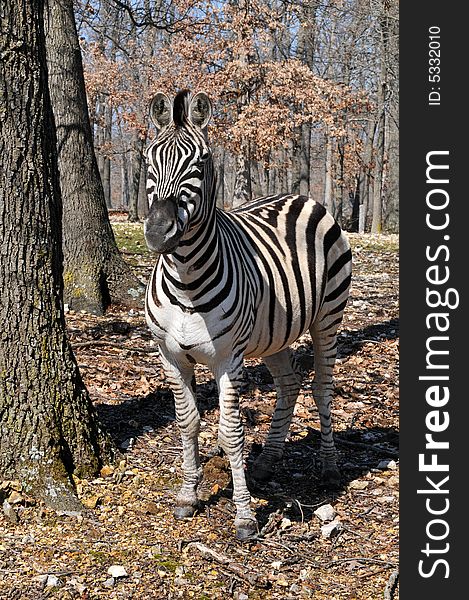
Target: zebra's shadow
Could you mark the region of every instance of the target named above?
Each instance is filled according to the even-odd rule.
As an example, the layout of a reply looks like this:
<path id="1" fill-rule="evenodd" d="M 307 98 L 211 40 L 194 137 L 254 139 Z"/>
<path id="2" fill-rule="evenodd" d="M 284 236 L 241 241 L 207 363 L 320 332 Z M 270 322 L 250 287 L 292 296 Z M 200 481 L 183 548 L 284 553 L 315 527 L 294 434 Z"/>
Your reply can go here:
<path id="1" fill-rule="evenodd" d="M 260 436 L 254 432 L 259 407 L 249 401 L 249 391 L 255 389 L 261 392 L 274 392 L 274 387 L 270 373 L 263 364 L 246 367 L 245 383 L 241 391 L 243 417 L 246 429 L 247 469 L 248 486 L 253 497 L 263 500 L 257 508 L 257 518 L 262 529 L 273 513 L 279 512 L 293 521 L 308 521 L 317 507 L 327 502 L 333 502 L 347 487 L 349 483 L 376 467 L 382 459 L 398 457 L 398 432 L 392 427 L 359 427 L 350 426 L 335 435 L 340 470 L 342 477 L 340 488 L 330 491 L 322 484 L 320 471 L 319 450 L 320 437 L 318 430 L 308 427 L 306 436 L 292 433 L 286 443 L 284 456 L 270 482 L 261 484 L 252 477 L 252 463 L 261 450 Z M 175 420 L 173 396 L 166 386 L 144 397 L 133 398 L 119 405 L 98 405 L 97 410 L 101 419 L 108 427 L 117 446 L 121 447 L 129 439 L 135 440 L 152 430 L 156 434 Z M 355 331 L 339 333 L 339 358 L 345 358 L 357 352 L 367 340 L 383 341 L 398 337 L 398 320 L 391 320 Z M 217 419 L 218 397 L 215 380 L 209 379 L 197 385 L 198 406 L 202 417 L 213 421 Z M 297 348 L 296 356 L 307 370 L 312 362 L 312 345 L 306 341 Z M 230 484 L 218 493 L 209 497 L 204 504 L 208 507 L 216 506 L 221 497 L 230 498 L 232 491 Z"/>
<path id="2" fill-rule="evenodd" d="M 386 459 L 398 459 L 398 431 L 391 427 L 371 427 L 364 429 L 350 427 L 334 435 L 338 455 L 338 465 L 341 475 L 341 481 L 338 487 L 331 489 L 324 485 L 321 478 L 321 465 L 319 456 L 320 444 L 320 432 L 308 427 L 308 434 L 303 437 L 286 441 L 284 456 L 271 480 L 265 484 L 259 483 L 252 477 L 250 467 L 261 449 L 255 445 L 251 448 L 248 459 L 248 486 L 253 496 L 268 501 L 260 504 L 256 511 L 259 524 L 262 529 L 272 513 L 278 512 L 292 521 L 303 522 L 311 520 L 314 511 L 323 504 L 332 503 L 347 490 L 350 483 L 371 471 L 377 469 L 379 463 Z"/>

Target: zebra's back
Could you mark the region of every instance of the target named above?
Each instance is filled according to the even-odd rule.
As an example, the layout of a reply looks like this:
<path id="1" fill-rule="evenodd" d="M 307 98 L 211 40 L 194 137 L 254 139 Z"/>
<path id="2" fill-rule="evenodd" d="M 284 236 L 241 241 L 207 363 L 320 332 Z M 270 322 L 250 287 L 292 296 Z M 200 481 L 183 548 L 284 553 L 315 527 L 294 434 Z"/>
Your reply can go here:
<path id="1" fill-rule="evenodd" d="M 345 297 L 350 282 L 351 266 L 351 255 L 348 241 L 339 226 L 322 205 L 305 196 L 291 195 L 280 195 L 257 199 L 226 214 L 226 220 L 232 220 L 248 241 L 243 245 L 252 249 L 258 279 L 256 292 L 254 324 L 245 356 L 269 356 L 287 347 L 308 330 L 324 309 L 326 297 L 334 305 L 333 298 L 340 300 Z"/>

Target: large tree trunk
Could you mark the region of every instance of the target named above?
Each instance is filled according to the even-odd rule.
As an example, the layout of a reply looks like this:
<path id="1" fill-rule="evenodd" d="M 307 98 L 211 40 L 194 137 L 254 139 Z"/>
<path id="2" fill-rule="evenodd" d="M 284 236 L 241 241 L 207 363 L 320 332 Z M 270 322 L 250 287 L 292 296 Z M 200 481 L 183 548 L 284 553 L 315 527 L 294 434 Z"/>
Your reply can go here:
<path id="1" fill-rule="evenodd" d="M 47 57 L 49 72 L 49 84 L 57 131 L 60 183 L 64 200 L 63 228 L 64 276 L 64 298 L 71 308 L 101 314 L 111 302 L 133 305 L 141 302 L 145 288 L 134 275 L 119 253 L 108 217 L 102 184 L 94 152 L 90 123 L 88 114 L 81 56 L 75 23 L 72 0 L 48 0 L 46 17 Z"/>
<path id="2" fill-rule="evenodd" d="M 81 506 L 74 494 L 70 475 L 92 476 L 109 457 L 110 443 L 97 424 L 91 403 L 81 378 L 66 335 L 62 300 L 61 203 L 56 156 L 56 140 L 47 84 L 43 26 L 43 0 L 19 0 L 3 5 L 0 23 L 0 114 L 0 168 L 3 179 L 0 189 L 0 229 L 2 236 L 0 250 L 0 318 L 2 325 L 0 336 L 0 479 L 19 479 L 27 493 L 43 498 L 53 508 L 66 511 L 79 510 Z"/>

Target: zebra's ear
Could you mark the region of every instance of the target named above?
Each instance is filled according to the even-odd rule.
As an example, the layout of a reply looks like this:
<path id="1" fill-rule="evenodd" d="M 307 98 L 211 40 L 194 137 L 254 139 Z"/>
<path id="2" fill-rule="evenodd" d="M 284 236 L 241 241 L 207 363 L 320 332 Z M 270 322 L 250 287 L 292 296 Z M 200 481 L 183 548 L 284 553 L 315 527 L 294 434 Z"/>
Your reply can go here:
<path id="1" fill-rule="evenodd" d="M 159 130 L 168 125 L 172 119 L 172 104 L 169 98 L 163 92 L 158 92 L 153 99 L 150 106 L 150 116 L 156 128 Z"/>
<path id="2" fill-rule="evenodd" d="M 191 100 L 189 108 L 189 118 L 191 122 L 202 129 L 206 128 L 212 115 L 212 108 L 210 98 L 203 92 L 198 92 Z"/>

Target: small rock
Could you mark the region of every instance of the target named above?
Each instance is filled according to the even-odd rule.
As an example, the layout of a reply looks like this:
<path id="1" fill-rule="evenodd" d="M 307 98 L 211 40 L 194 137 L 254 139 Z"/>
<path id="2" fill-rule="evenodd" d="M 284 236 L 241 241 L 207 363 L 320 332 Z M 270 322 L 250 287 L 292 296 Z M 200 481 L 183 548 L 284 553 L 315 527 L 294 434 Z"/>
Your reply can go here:
<path id="1" fill-rule="evenodd" d="M 331 522 L 326 524 L 322 526 L 321 527 L 321 533 L 323 537 L 327 539 L 332 537 L 340 532 L 342 528 L 340 521 L 333 521 Z"/>
<path id="2" fill-rule="evenodd" d="M 368 481 L 360 480 L 354 480 L 350 482 L 349 487 L 353 489 L 360 490 L 362 490 L 368 487 L 369 483 Z"/>
<path id="3" fill-rule="evenodd" d="M 284 517 L 280 523 L 280 529 L 283 530 L 287 529 L 287 528 L 291 527 L 292 523 L 290 519 Z"/>
<path id="4" fill-rule="evenodd" d="M 41 574 L 32 578 L 32 581 L 36 582 L 42 585 L 45 585 L 47 581 L 49 576 L 46 574 Z"/>
<path id="5" fill-rule="evenodd" d="M 59 587 L 61 582 L 60 581 L 58 577 L 55 575 L 51 574 L 49 575 L 48 576 L 46 582 L 46 587 Z"/>
<path id="6" fill-rule="evenodd" d="M 333 520 L 337 514 L 335 510 L 329 503 L 318 508 L 314 513 L 320 520 L 324 522 Z"/>
<path id="7" fill-rule="evenodd" d="M 115 583 L 115 580 L 112 576 L 105 581 L 103 582 L 103 586 L 107 588 L 109 588 L 113 587 Z"/>
<path id="8" fill-rule="evenodd" d="M 13 505 L 13 504 L 17 504 L 23 502 L 24 498 L 23 497 L 18 491 L 14 490 L 13 490 L 9 496 L 8 498 L 8 502 Z"/>
<path id="9" fill-rule="evenodd" d="M 114 579 L 128 576 L 126 569 L 123 566 L 119 565 L 113 565 L 108 568 L 107 574 L 108 573 Z"/>
<path id="10" fill-rule="evenodd" d="M 272 568 L 277 569 L 275 570 L 280 570 L 282 563 L 281 561 L 273 561 L 271 564 Z"/>
<path id="11" fill-rule="evenodd" d="M 377 466 L 378 469 L 384 470 L 388 469 L 391 470 L 395 470 L 397 469 L 397 465 L 395 461 L 391 459 L 387 459 L 379 462 Z"/>

